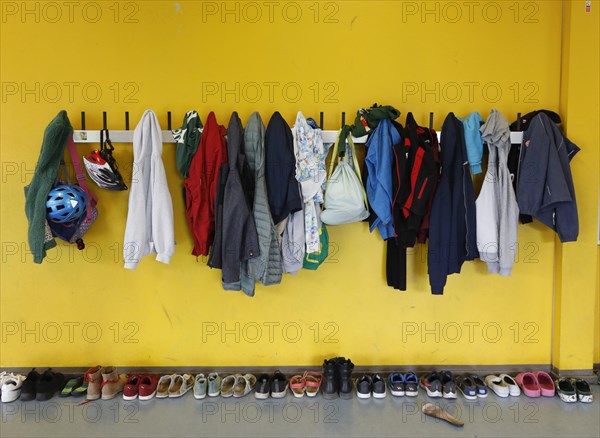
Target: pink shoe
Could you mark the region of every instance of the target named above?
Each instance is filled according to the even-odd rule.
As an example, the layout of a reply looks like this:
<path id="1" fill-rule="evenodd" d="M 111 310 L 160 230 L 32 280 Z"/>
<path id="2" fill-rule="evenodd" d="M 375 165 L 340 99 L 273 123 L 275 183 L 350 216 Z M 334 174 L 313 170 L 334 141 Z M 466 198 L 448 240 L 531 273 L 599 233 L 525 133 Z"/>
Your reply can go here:
<path id="1" fill-rule="evenodd" d="M 524 394 L 530 397 L 541 397 L 541 390 L 537 379 L 535 374 L 530 372 L 525 372 L 523 373 L 519 373 L 515 378 L 516 382 L 521 388 Z"/>
<path id="2" fill-rule="evenodd" d="M 543 372 L 536 372 L 534 373 L 538 382 L 539 386 L 541 390 L 541 395 L 547 397 L 553 397 L 555 394 L 555 385 L 553 380 L 548 373 L 541 371 Z"/>

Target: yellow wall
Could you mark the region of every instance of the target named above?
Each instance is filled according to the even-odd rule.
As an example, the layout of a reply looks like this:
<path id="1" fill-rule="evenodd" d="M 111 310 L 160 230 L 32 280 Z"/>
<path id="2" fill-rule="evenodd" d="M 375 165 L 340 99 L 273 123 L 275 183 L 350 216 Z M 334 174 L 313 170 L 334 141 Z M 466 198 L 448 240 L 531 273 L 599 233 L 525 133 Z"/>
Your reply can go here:
<path id="1" fill-rule="evenodd" d="M 600 15 L 597 9 L 590 13 L 585 12 L 585 2 L 565 2 L 562 79 L 561 84 L 561 112 L 565 119 L 565 131 L 572 141 L 582 146 L 583 150 L 572 163 L 580 220 L 580 233 L 577 245 L 557 243 L 556 259 L 557 264 L 555 288 L 553 364 L 561 370 L 590 369 L 594 357 L 595 308 L 595 299 L 597 287 L 598 193 L 599 181 L 599 150 L 600 136 L 598 130 L 600 115 L 599 86 L 600 68 L 599 62 L 600 44 Z"/>
<path id="2" fill-rule="evenodd" d="M 318 364 L 326 357 L 344 353 L 358 364 L 550 364 L 552 345 L 553 276 L 555 264 L 554 234 L 538 224 L 519 227 L 519 258 L 511 278 L 491 277 L 482 262 L 466 263 L 460 276 L 450 276 L 444 297 L 430 295 L 423 247 L 410 256 L 408 292 L 395 292 L 384 284 L 384 244 L 362 224 L 329 228 L 333 254 L 317 272 L 302 271 L 295 277 L 286 275 L 280 287 L 258 288 L 255 299 L 220 290 L 220 274 L 189 254 L 192 246 L 180 193 L 182 181 L 175 168 L 173 145 L 165 145 L 164 159 L 174 203 L 177 250 L 169 267 L 146 258 L 135 272 L 123 270 L 121 252 L 129 193 L 109 193 L 98 190 L 100 216 L 86 237 L 88 250 L 82 253 L 62 243 L 41 266 L 34 265 L 26 246 L 23 186 L 31 180 L 44 128 L 59 109 L 65 108 L 79 129 L 79 111 L 86 111 L 88 129 L 101 127 L 101 111 L 108 111 L 110 129 L 123 129 L 123 111 L 130 111 L 133 128 L 146 107 L 154 109 L 166 130 L 166 111 L 173 111 L 173 127 L 179 126 L 185 110 L 197 109 L 204 120 L 211 109 L 224 125 L 234 109 L 244 120 L 257 109 L 265 121 L 278 109 L 291 124 L 298 109 L 314 117 L 325 111 L 325 129 L 339 129 L 340 111 L 347 111 L 349 121 L 357 108 L 377 102 L 394 104 L 405 114 L 411 110 L 424 125 L 433 110 L 437 129 L 450 110 L 462 116 L 476 109 L 485 118 L 492 107 L 500 110 L 512 121 L 518 113 L 540 108 L 559 110 L 562 6 L 560 1 L 498 2 L 499 7 L 454 8 L 449 2 L 431 2 L 425 12 L 421 2 L 319 2 L 281 2 L 272 10 L 263 5 L 260 11 L 245 3 L 227 3 L 233 12 L 224 14 L 222 2 L 147 2 L 99 3 L 100 10 L 85 2 L 72 11 L 35 2 L 39 10 L 24 14 L 22 2 L 2 2 L 2 113 L 0 134 L 2 170 L 1 199 L 2 265 L 0 315 L 2 322 L 1 366 L 75 366 L 109 362 L 121 365 L 275 365 Z M 117 158 L 128 179 L 131 174 L 131 145 L 117 145 Z M 589 220 L 596 210 L 579 213 Z M 533 36 L 544 43 L 533 48 Z M 81 144 L 80 153 L 91 148 Z"/>

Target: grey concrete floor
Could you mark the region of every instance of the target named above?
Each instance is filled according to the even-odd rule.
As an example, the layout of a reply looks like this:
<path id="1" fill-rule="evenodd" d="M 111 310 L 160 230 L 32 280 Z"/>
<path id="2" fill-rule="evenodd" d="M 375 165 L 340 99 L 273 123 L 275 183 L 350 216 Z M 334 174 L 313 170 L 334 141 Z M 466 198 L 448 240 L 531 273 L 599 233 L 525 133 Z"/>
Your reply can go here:
<path id="1" fill-rule="evenodd" d="M 79 405 L 79 399 L 65 399 L 56 397 L 46 402 L 18 402 L 1 405 L 0 437 L 7 437 L 287 437 L 409 437 L 416 436 L 439 437 L 600 437 L 600 392 L 594 384 L 594 404 L 565 404 L 556 397 L 532 399 L 525 397 L 502 399 L 491 393 L 487 399 L 469 402 L 461 398 L 455 401 L 428 398 L 422 393 L 416 398 L 386 396 L 384 400 L 326 400 L 321 397 L 296 399 L 289 395 L 285 399 L 257 401 L 250 395 L 242 399 L 208 398 L 203 401 L 196 401 L 190 392 L 180 399 L 155 399 L 148 401 L 125 401 L 121 398 Z M 438 403 L 465 423 L 464 428 L 457 428 L 421 414 L 421 406 L 427 402 Z"/>

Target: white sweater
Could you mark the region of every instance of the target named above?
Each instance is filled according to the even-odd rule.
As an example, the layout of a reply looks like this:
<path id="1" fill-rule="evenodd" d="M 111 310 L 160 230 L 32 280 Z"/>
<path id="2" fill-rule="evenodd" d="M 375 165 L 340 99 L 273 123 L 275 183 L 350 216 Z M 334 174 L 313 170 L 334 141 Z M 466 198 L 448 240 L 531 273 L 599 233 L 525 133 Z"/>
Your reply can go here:
<path id="1" fill-rule="evenodd" d="M 155 114 L 152 110 L 146 110 L 134 132 L 133 145 L 134 162 L 124 243 L 123 251 L 126 269 L 135 269 L 143 256 L 156 253 L 156 261 L 168 264 L 175 250 L 173 207 L 162 158 L 162 131 Z"/>

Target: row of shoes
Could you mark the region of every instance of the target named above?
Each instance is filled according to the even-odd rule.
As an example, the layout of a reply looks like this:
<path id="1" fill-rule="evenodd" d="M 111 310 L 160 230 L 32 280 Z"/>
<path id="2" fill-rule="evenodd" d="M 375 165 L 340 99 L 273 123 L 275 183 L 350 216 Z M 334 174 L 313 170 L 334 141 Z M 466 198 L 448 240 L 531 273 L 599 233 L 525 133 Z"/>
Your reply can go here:
<path id="1" fill-rule="evenodd" d="M 487 397 L 489 387 L 498 397 L 520 396 L 522 393 L 529 397 L 554 397 L 556 393 L 564 402 L 573 402 L 578 401 L 588 403 L 593 402 L 593 396 L 588 383 L 582 379 L 558 378 L 555 382 L 548 373 L 542 371 L 532 372 L 522 372 L 513 377 L 507 374 L 489 375 L 483 379 L 476 375 L 454 377 L 450 371 L 444 371 L 438 372 L 434 371 L 422 377 L 419 383 L 430 398 L 441 397 L 448 399 L 456 399 L 459 391 L 466 400 L 474 400 Z"/>
<path id="2" fill-rule="evenodd" d="M 18 374 L 2 372 L 0 376 L 1 402 L 11 402 L 20 399 L 24 401 L 33 400 L 43 401 L 51 398 L 58 392 L 61 397 L 80 397 L 85 395 L 88 400 L 110 400 L 122 392 L 124 400 L 149 400 L 153 398 L 178 398 L 193 390 L 194 397 L 199 400 L 207 397 L 243 397 L 253 392 L 256 399 L 285 398 L 289 389 L 294 397 L 315 397 L 320 391 L 325 399 L 352 398 L 354 389 L 359 399 L 385 398 L 388 389 L 393 396 L 417 397 L 419 387 L 423 388 L 428 396 L 456 399 L 459 391 L 467 401 L 488 397 L 488 389 L 500 397 L 519 396 L 523 393 L 529 397 L 553 397 L 556 393 L 562 401 L 570 403 L 575 402 L 591 403 L 594 399 L 589 385 L 585 380 L 562 377 L 555 380 L 546 372 L 522 372 L 513 377 L 507 374 L 489 375 L 484 378 L 474 375 L 453 376 L 451 371 L 430 372 L 419 379 L 415 373 L 392 372 L 385 379 L 381 373 L 363 374 L 353 380 L 354 365 L 350 359 L 337 357 L 323 361 L 323 373 L 309 371 L 295 375 L 289 379 L 279 371 L 269 374 L 232 374 L 223 378 L 216 372 L 205 374 L 174 374 L 160 375 L 144 373 L 120 374 L 115 367 L 92 367 L 82 376 L 66 377 L 49 369 L 41 374 L 34 369 L 26 376 Z"/>
<path id="3" fill-rule="evenodd" d="M 34 369 L 26 376 L 19 374 L 4 372 L 0 373 L 0 392 L 1 390 L 0 400 L 5 403 L 17 400 L 28 401 L 32 400 L 45 401 L 53 397 L 64 385 L 64 374 L 53 372 L 52 369 L 48 369 L 41 374 Z"/>

